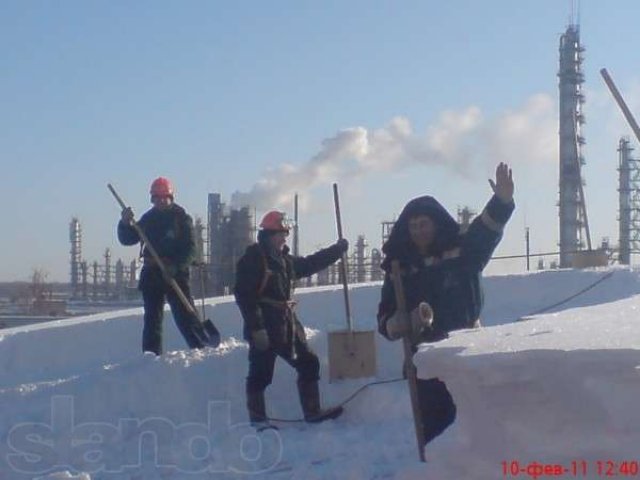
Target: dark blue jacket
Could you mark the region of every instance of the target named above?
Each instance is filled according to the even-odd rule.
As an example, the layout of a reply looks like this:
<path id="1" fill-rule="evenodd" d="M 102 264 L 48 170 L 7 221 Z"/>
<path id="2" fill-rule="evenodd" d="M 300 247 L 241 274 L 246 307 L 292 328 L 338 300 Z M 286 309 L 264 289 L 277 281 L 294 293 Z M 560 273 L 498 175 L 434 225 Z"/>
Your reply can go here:
<path id="1" fill-rule="evenodd" d="M 244 320 L 244 338 L 249 339 L 252 331 L 266 329 L 272 342 L 277 345 L 291 341 L 285 330 L 290 320 L 287 310 L 263 301 L 277 302 L 284 303 L 291 300 L 293 291 L 293 282 L 298 278 L 310 276 L 324 269 L 339 259 L 345 250 L 336 244 L 305 257 L 294 257 L 289 252 L 287 245 L 280 254 L 269 248 L 267 238 L 261 238 L 259 242 L 247 247 L 246 251 L 237 264 L 234 294 Z M 299 325 L 298 332 L 303 333 L 304 329 Z"/>
<path id="2" fill-rule="evenodd" d="M 396 306 L 393 282 L 390 275 L 392 260 L 399 260 L 408 311 L 414 310 L 421 301 L 429 302 L 434 312 L 433 330 L 425 334 L 423 341 L 433 341 L 444 337 L 453 330 L 473 327 L 480 315 L 483 305 L 483 293 L 481 285 L 481 273 L 501 239 L 503 226 L 508 220 L 514 208 L 513 201 L 507 204 L 494 195 L 490 200 L 481 214 L 474 219 L 466 232 L 462 233 L 458 224 L 437 200 L 429 196 L 418 197 L 407 204 L 395 224 L 387 242 L 382 246 L 386 257 L 382 265 L 385 275 L 378 312 L 379 332 L 387 338 L 386 321 L 395 312 Z M 409 219 L 420 214 L 430 215 L 436 225 L 436 238 L 429 257 L 421 257 L 410 240 L 408 227 Z"/>
<path id="3" fill-rule="evenodd" d="M 189 273 L 189 267 L 196 257 L 196 247 L 192 219 L 180 205 L 174 203 L 168 209 L 164 210 L 153 208 L 144 213 L 137 223 L 167 267 L 171 268 L 176 274 L 182 278 L 188 279 Z M 156 281 L 162 277 L 159 268 L 155 266 L 150 254 L 147 249 L 143 249 L 142 255 L 145 262 L 141 273 L 140 288 L 153 276 Z M 117 228 L 118 238 L 122 245 L 135 245 L 141 240 L 133 227 L 120 221 Z"/>

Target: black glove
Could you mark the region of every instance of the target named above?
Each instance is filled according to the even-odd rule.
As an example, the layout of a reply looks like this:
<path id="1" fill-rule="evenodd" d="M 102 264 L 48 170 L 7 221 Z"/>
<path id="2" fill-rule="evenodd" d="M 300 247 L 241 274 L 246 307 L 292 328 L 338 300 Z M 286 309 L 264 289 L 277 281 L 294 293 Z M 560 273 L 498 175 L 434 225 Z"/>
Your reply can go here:
<path id="1" fill-rule="evenodd" d="M 134 218 L 134 214 L 131 208 L 132 207 L 127 207 L 122 210 L 121 215 L 121 221 L 127 225 L 131 225 L 133 222 Z"/>
<path id="2" fill-rule="evenodd" d="M 348 240 L 344 238 L 340 238 L 336 243 L 336 246 L 340 249 L 341 253 L 345 253 L 348 250 L 349 244 Z"/>

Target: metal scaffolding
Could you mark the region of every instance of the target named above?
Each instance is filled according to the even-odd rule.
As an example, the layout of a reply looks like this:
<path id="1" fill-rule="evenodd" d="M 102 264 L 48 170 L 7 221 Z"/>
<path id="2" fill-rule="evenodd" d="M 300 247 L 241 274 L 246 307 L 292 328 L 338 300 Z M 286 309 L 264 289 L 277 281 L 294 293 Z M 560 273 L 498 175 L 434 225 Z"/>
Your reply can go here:
<path id="1" fill-rule="evenodd" d="M 470 208 L 470 207 L 466 206 L 461 208 L 459 207 L 457 211 L 458 221 L 460 225 L 460 229 L 461 233 L 466 232 L 472 220 L 478 213 Z"/>
<path id="2" fill-rule="evenodd" d="M 89 266 L 88 262 L 82 259 L 82 227 L 79 219 L 73 217 L 70 224 L 70 276 L 71 294 L 73 299 L 114 300 L 128 298 L 139 295 L 136 289 L 136 273 L 139 267 L 134 259 L 129 266 L 125 266 L 121 259 L 117 260 L 114 271 L 110 249 L 106 249 L 104 255 L 104 262 L 100 265 L 96 260 Z M 88 286 L 91 282 L 91 292 Z"/>
<path id="3" fill-rule="evenodd" d="M 619 228 L 619 247 L 618 262 L 628 266 L 631 262 L 631 253 L 639 251 L 640 245 L 640 160 L 631 157 L 633 149 L 628 138 L 620 138 L 618 151 L 619 155 Z"/>
<path id="4" fill-rule="evenodd" d="M 69 231 L 71 247 L 70 252 L 70 278 L 71 290 L 74 296 L 77 296 L 81 284 L 82 244 L 82 232 L 81 225 L 77 217 L 73 217 L 70 223 L 70 229 Z"/>
<path id="5" fill-rule="evenodd" d="M 570 267 L 572 260 L 572 253 L 584 247 L 583 232 L 586 238 L 587 248 L 591 251 L 591 244 L 581 170 L 585 162 L 582 153 L 582 147 L 585 141 L 581 133 L 581 127 L 585 120 L 582 111 L 584 100 L 582 89 L 584 78 L 581 68 L 584 49 L 580 43 L 578 25 L 570 25 L 560 39 L 559 86 L 559 192 L 560 267 Z"/>
<path id="6" fill-rule="evenodd" d="M 234 283 L 236 263 L 244 253 L 247 247 L 254 242 L 255 235 L 254 216 L 248 206 L 237 209 L 226 209 L 219 193 L 211 193 L 208 197 L 208 242 L 207 246 L 208 258 L 206 258 L 208 265 L 206 287 L 207 294 L 214 295 L 224 295 L 230 293 Z"/>

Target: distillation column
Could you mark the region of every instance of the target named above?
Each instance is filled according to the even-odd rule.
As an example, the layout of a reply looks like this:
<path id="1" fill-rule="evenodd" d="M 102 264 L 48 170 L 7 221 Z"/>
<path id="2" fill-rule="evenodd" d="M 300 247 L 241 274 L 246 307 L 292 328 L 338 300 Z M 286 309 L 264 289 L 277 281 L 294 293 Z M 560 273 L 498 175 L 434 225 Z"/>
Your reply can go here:
<path id="1" fill-rule="evenodd" d="M 70 266 L 70 278 L 71 290 L 74 297 L 78 296 L 81 282 L 81 269 L 82 257 L 81 253 L 82 237 L 81 225 L 78 219 L 74 217 L 71 221 L 70 226 L 70 238 L 71 246 L 70 255 L 71 259 Z"/>
<path id="2" fill-rule="evenodd" d="M 619 253 L 618 260 L 620 264 L 627 265 L 631 264 L 631 252 L 637 252 L 640 245 L 640 160 L 631 157 L 633 149 L 628 138 L 621 138 L 619 142 L 619 190 Z"/>
<path id="3" fill-rule="evenodd" d="M 584 140 L 580 133 L 581 126 L 584 122 L 582 107 L 584 100 L 582 89 L 584 78 L 581 69 L 583 47 L 580 46 L 578 26 L 570 25 L 560 39 L 559 94 L 559 197 L 560 267 L 571 267 L 571 253 L 583 248 L 582 229 L 585 229 L 588 248 L 591 249 L 581 171 L 584 160 L 581 150 Z"/>

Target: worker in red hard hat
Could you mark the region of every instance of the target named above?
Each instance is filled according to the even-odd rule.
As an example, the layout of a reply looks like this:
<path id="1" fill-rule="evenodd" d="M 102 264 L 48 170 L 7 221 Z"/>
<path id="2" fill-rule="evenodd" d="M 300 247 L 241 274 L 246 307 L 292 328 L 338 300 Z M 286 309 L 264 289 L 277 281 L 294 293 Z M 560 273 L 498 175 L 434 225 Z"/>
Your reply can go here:
<path id="1" fill-rule="evenodd" d="M 150 194 L 153 202 L 153 197 L 160 198 L 166 197 L 172 199 L 173 201 L 174 191 L 173 185 L 169 179 L 165 177 L 157 177 L 152 183 L 150 189 Z"/>
<path id="2" fill-rule="evenodd" d="M 196 255 L 196 250 L 192 219 L 183 208 L 174 202 L 175 190 L 170 180 L 164 177 L 158 177 L 152 183 L 150 189 L 150 197 L 153 207 L 144 214 L 137 223 L 159 255 L 168 274 L 172 276 L 189 301 L 193 303 L 189 285 L 189 267 Z M 143 352 L 149 351 L 158 355 L 162 354 L 163 311 L 166 298 L 170 306 L 177 326 L 190 348 L 203 348 L 205 344 L 201 323 L 197 317 L 184 306 L 173 289 L 166 282 L 159 267 L 149 252 L 143 247 L 142 253 L 143 261 L 139 284 L 144 304 L 144 322 L 142 344 Z M 131 225 L 134 215 L 130 207 L 122 211 L 121 219 L 117 229 L 119 241 L 124 245 L 134 245 L 141 241 L 136 231 Z"/>
<path id="3" fill-rule="evenodd" d="M 256 243 L 248 247 L 237 265 L 234 295 L 244 320 L 244 338 L 249 342 L 249 371 L 246 380 L 247 407 L 250 421 L 257 429 L 274 428 L 269 422 L 266 413 L 264 391 L 272 381 L 276 357 L 281 357 L 298 372 L 297 388 L 305 420 L 314 423 L 338 417 L 342 412 L 342 407 L 321 409 L 318 384 L 320 368 L 318 357 L 307 344 L 304 328 L 298 319 L 294 309 L 296 303 L 292 301 L 294 281 L 299 278 L 313 275 L 337 261 L 349 249 L 347 240 L 341 239 L 331 246 L 306 257 L 295 257 L 290 254 L 286 241 L 292 225 L 288 220 L 284 212 L 273 210 L 265 214 L 261 221 Z"/>
<path id="4" fill-rule="evenodd" d="M 285 213 L 277 210 L 273 210 L 265 214 L 261 221 L 260 226 L 259 224 L 260 229 L 271 231 L 282 231 L 289 232 L 293 226 L 287 218 Z"/>

